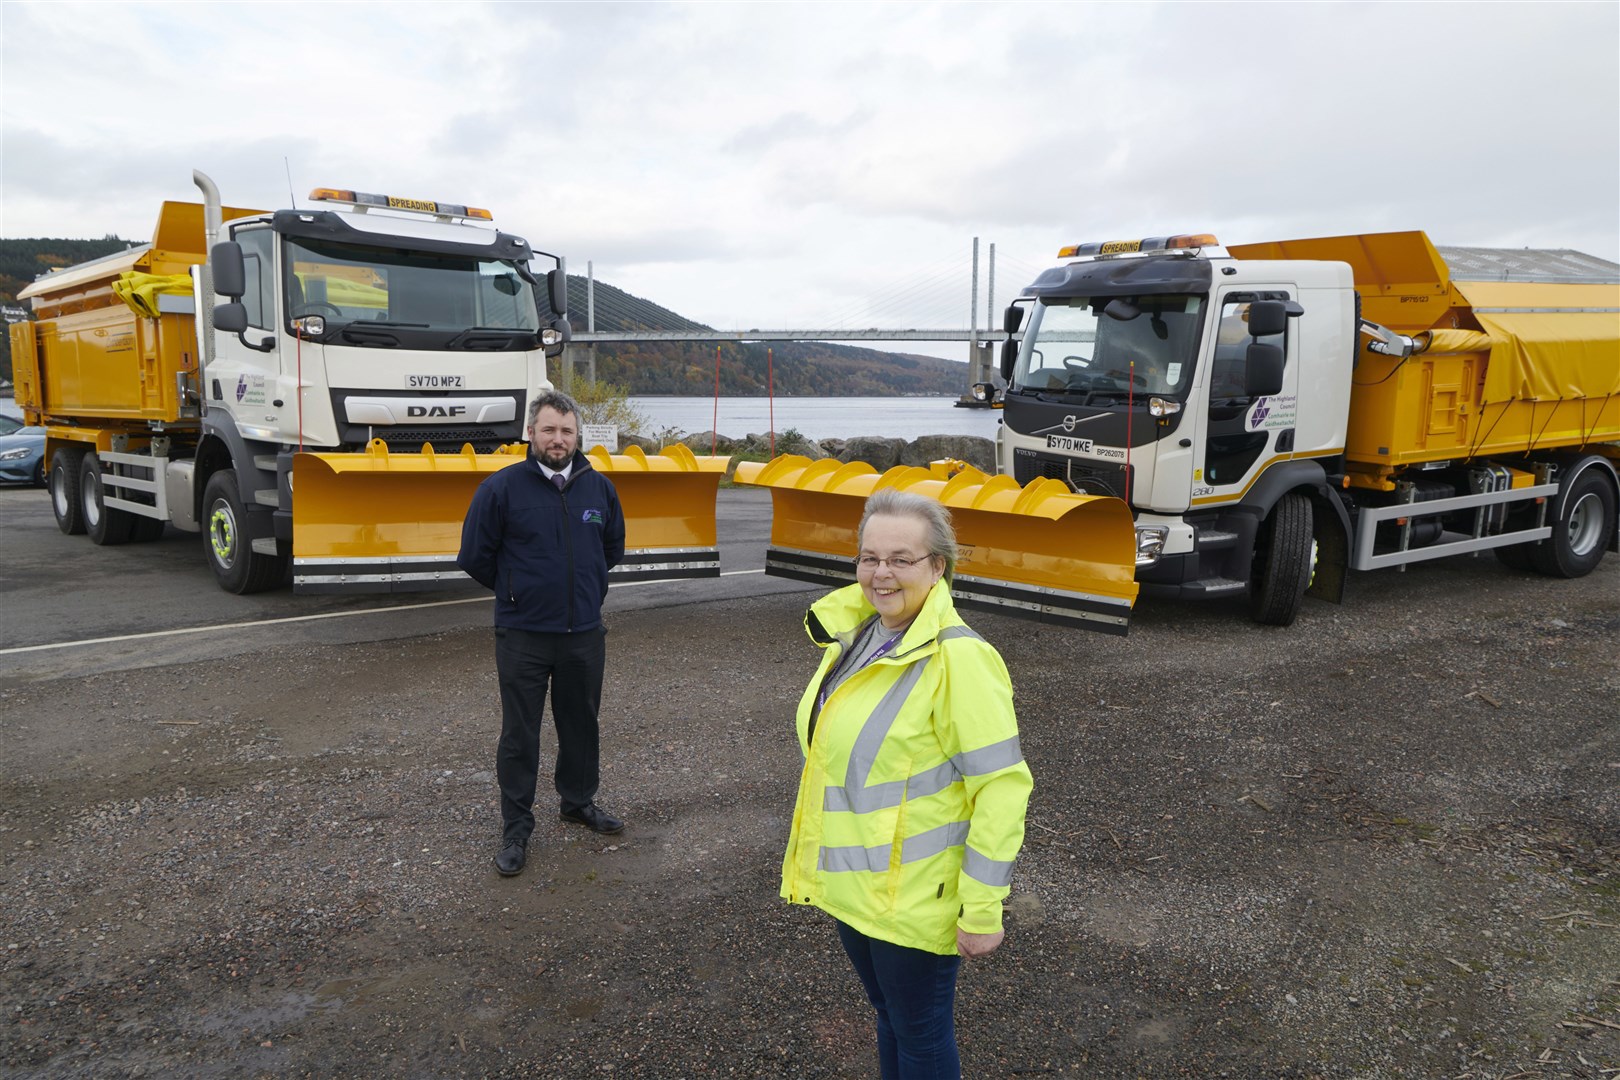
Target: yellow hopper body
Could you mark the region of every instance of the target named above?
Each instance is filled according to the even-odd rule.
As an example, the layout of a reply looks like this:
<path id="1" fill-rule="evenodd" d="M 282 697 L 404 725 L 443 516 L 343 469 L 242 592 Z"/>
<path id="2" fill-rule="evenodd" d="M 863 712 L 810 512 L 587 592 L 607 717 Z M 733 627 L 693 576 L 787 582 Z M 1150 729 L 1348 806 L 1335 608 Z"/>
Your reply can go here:
<path id="1" fill-rule="evenodd" d="M 1062 482 L 1041 478 L 1022 488 L 1008 476 L 991 477 L 959 462 L 939 462 L 928 468 L 898 466 L 880 475 L 868 464 L 786 455 L 765 463 L 739 463 L 734 479 L 772 490 L 773 515 L 767 574 L 844 584 L 852 581 L 858 526 L 867 496 L 882 488 L 896 488 L 935 499 L 949 506 L 960 548 L 952 592 L 961 606 L 1124 635 L 1138 588 L 1134 578 L 1136 545 L 1133 519 L 1124 501 L 1114 498 L 1073 494 Z"/>
<path id="2" fill-rule="evenodd" d="M 527 447 L 516 443 L 482 455 L 465 445 L 459 453 L 437 454 L 426 444 L 420 453 L 390 453 L 383 440 L 374 440 L 364 453 L 299 453 L 293 467 L 293 573 L 296 592 L 390 592 L 472 587 L 473 583 L 455 566 L 464 518 L 477 486 L 490 474 L 526 459 Z M 626 523 L 626 553 L 610 575 L 611 582 L 718 576 L 715 516 L 716 495 L 728 458 L 697 458 L 683 446 L 650 456 L 633 447 L 621 456 L 597 447 L 588 454 L 593 468 L 608 475 L 618 492 Z"/>

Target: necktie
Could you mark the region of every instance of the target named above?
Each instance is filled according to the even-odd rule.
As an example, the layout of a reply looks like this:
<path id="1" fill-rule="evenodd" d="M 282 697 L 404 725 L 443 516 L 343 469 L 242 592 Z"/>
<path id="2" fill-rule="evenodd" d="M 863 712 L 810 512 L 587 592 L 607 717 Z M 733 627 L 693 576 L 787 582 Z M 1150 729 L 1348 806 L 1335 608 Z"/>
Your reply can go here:
<path id="1" fill-rule="evenodd" d="M 551 478 L 552 482 L 559 492 L 564 489 L 566 482 L 564 476 L 560 473 L 554 473 Z"/>

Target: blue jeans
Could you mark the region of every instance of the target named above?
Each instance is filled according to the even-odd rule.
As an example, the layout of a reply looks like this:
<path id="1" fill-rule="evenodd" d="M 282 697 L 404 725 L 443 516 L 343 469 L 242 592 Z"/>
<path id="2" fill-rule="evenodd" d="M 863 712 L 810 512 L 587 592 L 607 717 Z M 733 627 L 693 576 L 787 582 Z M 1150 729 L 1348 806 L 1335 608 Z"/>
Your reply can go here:
<path id="1" fill-rule="evenodd" d="M 960 1066 L 954 1031 L 954 992 L 961 957 L 936 954 L 869 937 L 841 922 L 837 923 L 840 939 L 859 976 L 876 1013 L 878 1048 L 882 1080 L 960 1080 Z"/>

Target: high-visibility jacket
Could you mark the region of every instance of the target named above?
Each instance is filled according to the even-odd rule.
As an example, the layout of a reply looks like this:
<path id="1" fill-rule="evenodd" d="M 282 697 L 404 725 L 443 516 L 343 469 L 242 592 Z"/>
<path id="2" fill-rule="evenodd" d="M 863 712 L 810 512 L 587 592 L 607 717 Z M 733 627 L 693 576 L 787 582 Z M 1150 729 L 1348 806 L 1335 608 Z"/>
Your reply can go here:
<path id="1" fill-rule="evenodd" d="M 817 709 L 823 683 L 875 613 L 856 584 L 833 592 L 812 605 L 806 617 L 806 632 L 826 651 L 799 705 L 796 724 L 804 763 L 783 870 L 781 895 L 790 902 L 814 905 L 869 937 L 940 954 L 956 954 L 956 929 L 982 934 L 1000 931 L 1015 858 L 1021 846 L 1032 778 L 1020 750 L 1009 675 L 998 653 L 959 619 L 944 580 L 939 581 L 897 646 L 841 682 Z"/>

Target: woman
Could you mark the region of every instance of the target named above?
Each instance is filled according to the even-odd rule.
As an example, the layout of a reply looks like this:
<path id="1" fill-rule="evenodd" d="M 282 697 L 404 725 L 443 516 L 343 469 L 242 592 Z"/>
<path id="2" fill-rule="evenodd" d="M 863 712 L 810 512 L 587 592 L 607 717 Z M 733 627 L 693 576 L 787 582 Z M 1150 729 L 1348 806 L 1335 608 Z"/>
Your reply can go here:
<path id="1" fill-rule="evenodd" d="M 960 958 L 988 955 L 1002 941 L 1002 906 L 1021 841 L 1032 778 L 1020 752 L 1009 677 L 999 654 L 957 617 L 949 591 L 957 551 L 946 508 L 934 500 L 886 488 L 869 497 L 858 535 L 857 583 L 823 597 L 808 610 L 805 629 L 826 652 L 798 707 L 797 730 L 805 760 L 783 872 L 782 896 L 791 902 L 814 905 L 837 919 L 838 933 L 876 1012 L 879 1056 L 883 1080 L 960 1077 L 952 1007 Z"/>

